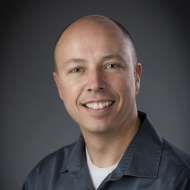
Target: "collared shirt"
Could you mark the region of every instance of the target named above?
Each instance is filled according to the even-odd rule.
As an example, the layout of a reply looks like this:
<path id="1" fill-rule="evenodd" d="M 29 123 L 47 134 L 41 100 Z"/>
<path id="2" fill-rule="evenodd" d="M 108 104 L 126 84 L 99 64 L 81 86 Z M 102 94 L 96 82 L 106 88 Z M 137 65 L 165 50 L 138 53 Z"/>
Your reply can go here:
<path id="1" fill-rule="evenodd" d="M 190 190 L 190 157 L 186 154 L 159 136 L 144 113 L 139 112 L 139 116 L 141 120 L 141 125 L 139 130 L 124 154 L 117 167 L 112 173 L 108 175 L 98 188 L 98 190 L 127 190 L 125 189 L 134 190 Z M 59 150 L 43 159 L 32 171 L 27 178 L 22 190 L 94 190 L 94 188 L 89 173 L 88 167 L 86 162 L 85 147 L 83 138 L 81 136 L 78 141 Z"/>
<path id="2" fill-rule="evenodd" d="M 96 190 L 98 187 L 102 182 L 108 175 L 109 174 L 116 168 L 119 162 L 119 161 L 112 165 L 108 167 L 99 167 L 95 165 L 92 161 L 88 152 L 87 147 L 86 150 L 86 158 L 89 171 L 93 184 Z"/>

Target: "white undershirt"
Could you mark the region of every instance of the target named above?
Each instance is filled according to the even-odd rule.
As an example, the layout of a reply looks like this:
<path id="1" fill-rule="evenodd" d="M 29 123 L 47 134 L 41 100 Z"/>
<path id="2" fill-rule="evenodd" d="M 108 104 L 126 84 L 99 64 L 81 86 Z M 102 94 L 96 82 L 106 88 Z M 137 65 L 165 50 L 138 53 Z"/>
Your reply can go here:
<path id="1" fill-rule="evenodd" d="M 111 166 L 103 168 L 97 167 L 97 166 L 93 164 L 91 160 L 88 152 L 86 148 L 86 151 L 87 163 L 89 170 L 90 174 L 93 184 L 96 190 L 98 187 L 108 175 L 109 174 L 117 167 L 118 163 L 118 162 L 115 164 Z"/>

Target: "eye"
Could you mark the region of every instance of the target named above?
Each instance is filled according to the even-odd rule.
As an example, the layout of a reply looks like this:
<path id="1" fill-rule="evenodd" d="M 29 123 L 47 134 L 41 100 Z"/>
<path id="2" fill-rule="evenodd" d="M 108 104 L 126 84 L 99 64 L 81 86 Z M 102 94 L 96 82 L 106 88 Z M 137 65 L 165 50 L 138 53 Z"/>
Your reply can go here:
<path id="1" fill-rule="evenodd" d="M 107 69 L 114 69 L 121 68 L 121 65 L 118 63 L 109 63 L 105 64 L 104 68 Z"/>
<path id="2" fill-rule="evenodd" d="M 72 68 L 69 72 L 70 73 L 80 73 L 84 72 L 84 68 L 82 67 L 76 67 Z"/>

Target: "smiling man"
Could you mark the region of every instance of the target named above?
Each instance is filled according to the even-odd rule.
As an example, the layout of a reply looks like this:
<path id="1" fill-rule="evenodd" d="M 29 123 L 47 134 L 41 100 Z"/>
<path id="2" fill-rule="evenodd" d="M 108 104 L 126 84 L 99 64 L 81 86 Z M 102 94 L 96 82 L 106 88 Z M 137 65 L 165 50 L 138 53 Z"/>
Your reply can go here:
<path id="1" fill-rule="evenodd" d="M 149 121 L 145 113 L 137 111 L 136 98 L 139 91 L 142 66 L 138 61 L 133 41 L 127 30 L 119 23 L 109 18 L 98 15 L 91 15 L 80 18 L 66 28 L 58 40 L 55 49 L 55 66 L 53 74 L 60 98 L 63 102 L 68 113 L 79 126 L 81 131 L 81 137 L 73 144 L 65 147 L 48 156 L 39 163 L 32 171 L 26 180 L 23 189 L 28 190 L 72 190 L 99 189 L 122 190 L 126 189 L 135 190 L 145 189 L 150 190 L 159 190 L 163 189 L 172 190 L 186 190 L 190 188 L 190 158 L 158 135 Z"/>

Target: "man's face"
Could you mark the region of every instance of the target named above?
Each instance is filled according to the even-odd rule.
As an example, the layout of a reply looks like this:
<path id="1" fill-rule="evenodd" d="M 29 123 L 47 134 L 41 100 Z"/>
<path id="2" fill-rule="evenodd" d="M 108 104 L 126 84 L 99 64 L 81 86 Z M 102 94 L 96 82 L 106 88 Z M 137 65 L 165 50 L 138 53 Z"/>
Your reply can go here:
<path id="1" fill-rule="evenodd" d="M 139 88 L 137 82 L 140 79 L 141 69 L 140 63 L 135 66 L 130 47 L 127 40 L 119 30 L 119 29 L 109 26 L 101 26 L 100 24 L 88 22 L 76 24 L 64 33 L 56 49 L 55 58 L 57 66 L 57 72 L 54 72 L 54 78 L 58 87 L 59 95 L 71 117 L 78 123 L 82 131 L 82 132 L 95 133 L 116 132 L 120 127 L 124 127 L 132 119 L 136 116 L 136 96 Z"/>

